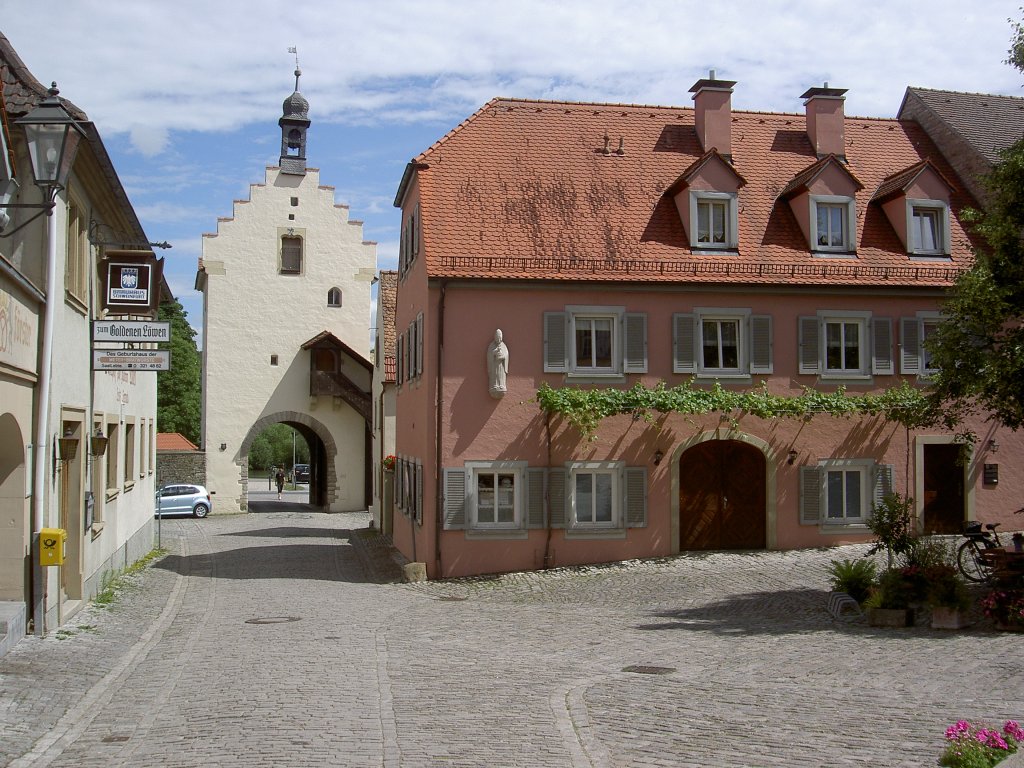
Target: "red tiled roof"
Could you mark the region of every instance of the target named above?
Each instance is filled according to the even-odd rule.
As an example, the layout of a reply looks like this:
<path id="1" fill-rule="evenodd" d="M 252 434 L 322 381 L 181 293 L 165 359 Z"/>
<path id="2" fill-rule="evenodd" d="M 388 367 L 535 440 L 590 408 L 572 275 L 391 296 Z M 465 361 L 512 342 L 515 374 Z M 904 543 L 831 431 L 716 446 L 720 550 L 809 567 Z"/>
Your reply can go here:
<path id="1" fill-rule="evenodd" d="M 157 433 L 156 438 L 156 448 L 159 452 L 161 450 L 194 451 L 199 451 L 198 447 L 179 433 Z"/>
<path id="2" fill-rule="evenodd" d="M 676 179 L 704 155 L 697 138 L 692 108 L 677 108 L 494 99 L 409 164 L 419 183 L 426 267 L 430 276 L 521 279 L 838 284 L 902 284 L 946 286 L 970 260 L 970 239 L 955 216 L 951 217 L 953 260 L 912 263 L 880 206 L 870 204 L 871 195 L 887 177 L 926 158 L 949 180 L 957 177 L 922 129 L 912 121 L 849 117 L 845 121 L 846 168 L 863 188 L 857 193 L 857 257 L 827 260 L 812 254 L 788 205 L 778 199 L 785 186 L 819 162 L 806 134 L 804 114 L 732 112 L 732 158 L 736 172 L 748 183 L 739 191 L 739 255 L 693 255 L 672 199 L 665 194 Z M 953 191 L 952 211 L 976 204 L 962 192 Z M 605 134 L 616 147 L 621 137 L 624 153 L 603 153 Z"/>
<path id="3" fill-rule="evenodd" d="M 873 195 L 872 200 L 882 201 L 893 195 L 905 190 L 927 169 L 935 170 L 931 162 L 927 159 L 892 175 L 883 180 Z M 956 187 L 940 172 L 936 171 L 946 185 L 951 189 Z"/>

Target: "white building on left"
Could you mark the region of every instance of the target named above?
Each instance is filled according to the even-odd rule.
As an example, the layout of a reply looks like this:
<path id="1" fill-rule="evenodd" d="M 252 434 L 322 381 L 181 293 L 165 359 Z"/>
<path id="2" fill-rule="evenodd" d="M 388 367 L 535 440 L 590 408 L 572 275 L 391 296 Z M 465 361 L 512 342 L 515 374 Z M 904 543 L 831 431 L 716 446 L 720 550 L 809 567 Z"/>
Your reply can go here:
<path id="1" fill-rule="evenodd" d="M 34 181 L 25 129 L 18 122 L 54 94 L 29 72 L 5 36 L 0 35 L 0 61 L 4 157 L 0 165 L 0 354 L 0 656 L 28 632 L 52 631 L 98 592 L 104 573 L 120 570 L 152 549 L 156 454 L 157 372 L 92 371 L 92 321 L 112 316 L 104 310 L 101 275 L 111 250 L 146 251 L 148 241 L 94 125 L 83 111 L 61 97 L 61 104 L 84 131 L 66 182 L 57 189 L 53 211 L 19 206 L 44 202 L 42 189 Z M 68 532 L 63 566 L 42 566 L 39 562 L 39 530 L 60 528 Z M 151 304 L 172 298 L 157 268 L 150 289 Z M 140 307 L 137 313 L 118 313 L 121 319 L 139 319 L 147 313 Z"/>

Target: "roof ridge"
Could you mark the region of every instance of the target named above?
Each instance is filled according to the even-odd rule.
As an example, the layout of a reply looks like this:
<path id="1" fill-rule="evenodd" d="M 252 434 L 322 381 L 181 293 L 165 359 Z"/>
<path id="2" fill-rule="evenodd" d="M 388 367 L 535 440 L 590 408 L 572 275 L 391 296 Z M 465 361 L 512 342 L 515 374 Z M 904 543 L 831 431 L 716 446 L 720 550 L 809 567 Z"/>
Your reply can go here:
<path id="1" fill-rule="evenodd" d="M 908 90 L 915 91 L 925 91 L 931 93 L 937 93 L 950 94 L 964 96 L 975 96 L 995 98 L 1003 98 L 1024 101 L 1024 97 L 1001 94 L 979 92 L 929 88 L 917 86 L 908 86 Z"/>

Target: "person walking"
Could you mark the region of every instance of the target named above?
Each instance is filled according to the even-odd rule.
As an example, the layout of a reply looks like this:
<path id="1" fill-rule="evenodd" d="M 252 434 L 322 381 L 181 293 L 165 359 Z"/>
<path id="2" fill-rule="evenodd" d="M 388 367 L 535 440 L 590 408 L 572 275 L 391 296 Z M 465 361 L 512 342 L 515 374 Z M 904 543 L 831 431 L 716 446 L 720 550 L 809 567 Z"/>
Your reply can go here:
<path id="1" fill-rule="evenodd" d="M 282 495 L 285 478 L 282 468 L 278 468 L 275 478 L 277 487 L 278 500 L 282 500 Z"/>

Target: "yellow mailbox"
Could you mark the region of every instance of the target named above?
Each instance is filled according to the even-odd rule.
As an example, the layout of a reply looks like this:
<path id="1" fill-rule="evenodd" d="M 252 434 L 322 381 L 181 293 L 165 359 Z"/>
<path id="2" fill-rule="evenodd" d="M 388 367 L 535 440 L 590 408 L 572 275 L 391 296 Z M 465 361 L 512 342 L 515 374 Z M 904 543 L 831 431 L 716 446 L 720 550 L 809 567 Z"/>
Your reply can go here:
<path id="1" fill-rule="evenodd" d="M 63 565 L 65 560 L 66 540 L 66 530 L 58 528 L 44 528 L 40 530 L 39 541 L 40 565 L 45 566 Z"/>

